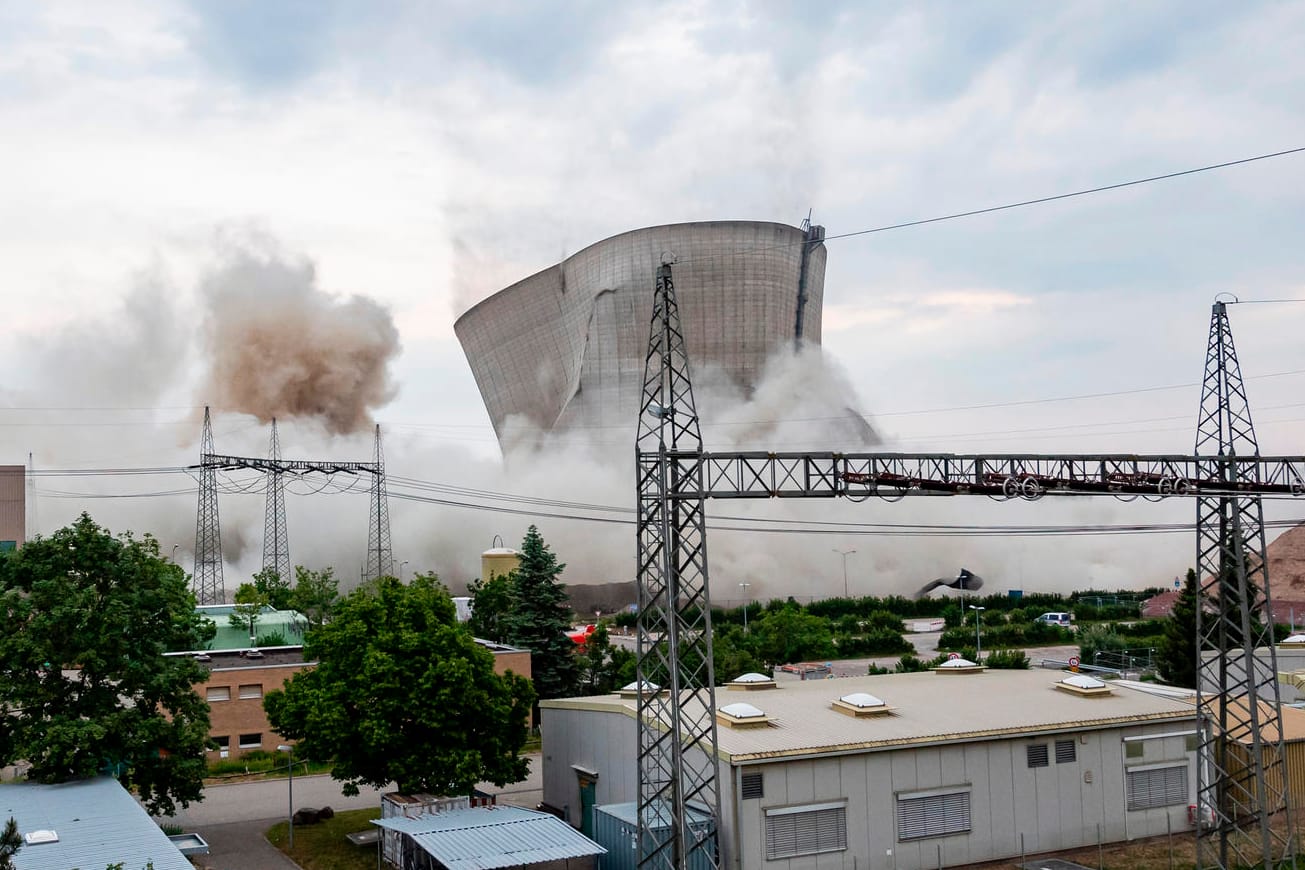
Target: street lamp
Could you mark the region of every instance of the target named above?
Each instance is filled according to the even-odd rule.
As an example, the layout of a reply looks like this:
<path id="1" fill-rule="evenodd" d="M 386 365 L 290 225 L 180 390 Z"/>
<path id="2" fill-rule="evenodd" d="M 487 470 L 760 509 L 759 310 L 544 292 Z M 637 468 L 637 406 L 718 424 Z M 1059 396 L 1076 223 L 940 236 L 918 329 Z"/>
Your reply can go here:
<path id="1" fill-rule="evenodd" d="M 745 635 L 748 631 L 747 619 L 748 613 L 748 604 L 747 589 L 751 586 L 750 582 L 742 581 L 738 584 L 742 592 L 744 598 L 743 609 L 743 627 Z"/>
<path id="2" fill-rule="evenodd" d="M 847 565 L 847 557 L 857 552 L 855 549 L 844 551 L 834 548 L 833 552 L 839 553 L 843 558 L 844 599 L 849 598 L 848 588 Z"/>
<path id="3" fill-rule="evenodd" d="M 981 614 L 986 608 L 982 606 L 969 605 L 969 609 L 976 612 L 975 628 L 976 628 L 976 664 L 980 663 L 977 660 L 981 658 L 981 639 L 980 634 L 981 618 Z"/>
<path id="4" fill-rule="evenodd" d="M 294 834 L 293 809 L 293 746 L 284 744 L 276 746 L 278 751 L 289 753 L 288 778 L 288 850 L 293 851 Z"/>
<path id="5" fill-rule="evenodd" d="M 400 563 L 400 574 L 399 578 L 402 583 L 404 576 L 404 567 L 410 562 L 407 560 L 405 560 Z"/>
<path id="6" fill-rule="evenodd" d="M 171 554 L 170 560 L 175 564 L 177 551 L 179 549 L 179 545 L 174 545 L 172 549 Z"/>

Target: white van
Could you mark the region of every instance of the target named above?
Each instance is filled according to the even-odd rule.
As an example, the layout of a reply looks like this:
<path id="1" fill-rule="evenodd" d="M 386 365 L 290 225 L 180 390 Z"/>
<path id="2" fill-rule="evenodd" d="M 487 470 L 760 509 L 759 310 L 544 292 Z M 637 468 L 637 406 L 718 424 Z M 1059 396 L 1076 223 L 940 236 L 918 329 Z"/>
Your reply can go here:
<path id="1" fill-rule="evenodd" d="M 1067 612 L 1048 612 L 1037 617 L 1036 621 L 1048 624 L 1069 627 L 1071 626 L 1071 614 Z"/>

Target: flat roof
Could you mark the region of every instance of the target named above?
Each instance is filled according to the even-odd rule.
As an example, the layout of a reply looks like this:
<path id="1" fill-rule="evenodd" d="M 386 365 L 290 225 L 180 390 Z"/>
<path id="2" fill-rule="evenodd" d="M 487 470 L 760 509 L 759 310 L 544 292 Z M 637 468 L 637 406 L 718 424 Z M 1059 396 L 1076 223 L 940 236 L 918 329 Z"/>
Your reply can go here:
<path id="1" fill-rule="evenodd" d="M 748 700 L 773 720 L 769 726 L 744 729 L 718 728 L 718 753 L 731 762 L 885 749 L 897 746 L 1024 736 L 1038 733 L 1126 726 L 1149 721 L 1194 720 L 1193 706 L 1180 700 L 1134 691 L 1117 690 L 1099 697 L 1083 697 L 1057 690 L 1055 685 L 1067 675 L 1063 671 L 1037 670 L 992 670 L 971 674 L 910 673 L 781 683 L 779 688 L 748 693 Z M 541 709 L 589 710 L 635 716 L 637 699 L 611 695 L 541 701 Z M 834 701 L 853 692 L 870 692 L 892 708 L 891 713 L 869 718 L 852 718 L 831 708 Z"/>
<path id="2" fill-rule="evenodd" d="M 29 783 L 0 784 L 0 822 L 15 817 L 22 835 L 39 830 L 56 832 L 58 841 L 23 846 L 13 859 L 16 870 L 67 870 L 78 867 L 90 869 L 121 862 L 126 868 L 141 868 L 151 861 L 155 870 L 195 870 L 190 862 L 130 794 L 113 778 L 100 777 L 52 785 Z"/>

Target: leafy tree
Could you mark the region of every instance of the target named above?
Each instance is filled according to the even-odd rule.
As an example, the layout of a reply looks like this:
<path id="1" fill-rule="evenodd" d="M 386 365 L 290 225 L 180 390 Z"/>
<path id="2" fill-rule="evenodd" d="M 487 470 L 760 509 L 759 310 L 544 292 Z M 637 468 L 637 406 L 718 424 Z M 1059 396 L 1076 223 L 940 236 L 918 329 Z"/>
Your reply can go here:
<path id="1" fill-rule="evenodd" d="M 274 568 L 266 568 L 253 575 L 253 585 L 257 592 L 262 595 L 270 606 L 277 610 L 285 610 L 290 608 L 293 591 L 288 578 L 282 578 Z"/>
<path id="2" fill-rule="evenodd" d="M 158 542 L 148 535 L 138 541 L 129 533 L 115 537 L 84 513 L 73 524 L 0 559 L 0 703 L 9 714 L 0 718 L 0 766 L 22 759 L 32 764 L 27 777 L 47 784 L 109 772 L 137 792 L 151 813 L 174 814 L 176 800 L 184 806 L 200 798 L 209 725 L 208 706 L 192 688 L 207 675 L 190 657 L 164 657 L 165 651 L 201 649 L 212 636 L 212 626 L 198 617 L 183 569 L 159 555 Z"/>
<path id="3" fill-rule="evenodd" d="M 1189 569 L 1184 585 L 1176 601 L 1169 620 L 1164 624 L 1162 638 L 1157 649 L 1157 663 L 1160 674 L 1164 680 L 1173 685 L 1189 688 L 1196 688 L 1197 662 L 1197 629 L 1196 625 L 1199 594 L 1195 569 Z"/>
<path id="4" fill-rule="evenodd" d="M 768 611 L 751 624 L 749 637 L 755 656 L 770 667 L 787 663 L 806 660 L 826 658 L 834 654 L 831 630 L 825 619 L 802 612 L 795 604 Z"/>
<path id="5" fill-rule="evenodd" d="M 473 580 L 468 586 L 472 614 L 467 626 L 474 636 L 500 643 L 507 643 L 507 617 L 513 608 L 513 580 L 510 575 L 493 574 L 488 580 Z"/>
<path id="6" fill-rule="evenodd" d="M 256 636 L 255 626 L 268 602 L 268 598 L 251 583 L 244 583 L 239 586 L 234 596 L 234 610 L 229 616 L 229 623 L 236 628 L 247 628 L 252 644 Z"/>
<path id="7" fill-rule="evenodd" d="M 580 669 L 580 681 L 582 694 L 589 695 L 608 694 L 623 683 L 617 683 L 622 667 L 627 658 L 633 658 L 633 653 L 621 647 L 614 646 L 610 641 L 606 624 L 601 621 L 586 642 L 583 650 L 579 657 Z"/>
<path id="8" fill-rule="evenodd" d="M 495 675 L 492 654 L 476 643 L 457 621 L 453 602 L 434 574 L 418 574 L 407 585 L 392 577 L 381 577 L 357 589 L 339 604 L 330 622 L 307 633 L 305 655 L 319 662 L 315 669 L 298 673 L 280 690 L 267 693 L 263 703 L 272 727 L 283 736 L 297 741 L 296 754 L 313 761 L 333 762 L 332 777 L 342 782 L 344 794 L 357 794 L 360 783 L 382 788 L 393 781 L 403 793 L 466 794 L 481 780 L 501 786 L 525 778 L 528 762 L 520 756 L 534 694 L 528 680 L 514 674 Z"/>
<path id="9" fill-rule="evenodd" d="M 1113 652 L 1128 649 L 1128 642 L 1116 632 L 1107 624 L 1098 624 L 1081 628 L 1076 632 L 1080 650 L 1079 655 L 1081 662 L 1085 664 L 1095 664 L 1097 652 Z"/>
<path id="10" fill-rule="evenodd" d="M 6 823 L 0 836 L 0 870 L 14 870 L 12 859 L 22 847 L 23 842 L 15 817 L 10 817 Z"/>
<path id="11" fill-rule="evenodd" d="M 578 684 L 579 670 L 574 643 L 565 635 L 570 626 L 570 613 L 566 588 L 559 578 L 566 565 L 558 562 L 535 526 L 531 524 L 522 542 L 519 567 L 510 575 L 514 599 L 512 608 L 503 616 L 508 643 L 531 650 L 531 666 L 533 683 L 540 699 L 557 698 L 575 694 Z"/>
<path id="12" fill-rule="evenodd" d="M 295 585 L 290 597 L 290 607 L 305 617 L 310 629 L 321 627 L 329 621 L 335 607 L 340 600 L 338 581 L 333 575 L 333 569 L 328 567 L 319 571 L 313 571 L 297 565 L 295 571 L 296 576 Z"/>

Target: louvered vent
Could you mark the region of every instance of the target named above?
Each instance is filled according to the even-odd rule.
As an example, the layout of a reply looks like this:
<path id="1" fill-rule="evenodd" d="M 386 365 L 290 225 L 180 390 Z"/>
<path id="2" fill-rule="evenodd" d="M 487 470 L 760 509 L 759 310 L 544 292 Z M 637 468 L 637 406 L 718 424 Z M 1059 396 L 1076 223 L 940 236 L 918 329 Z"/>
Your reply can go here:
<path id="1" fill-rule="evenodd" d="M 743 800 L 756 799 L 760 799 L 764 797 L 764 774 L 759 772 L 753 773 L 744 773 L 741 778 L 741 796 Z"/>
<path id="2" fill-rule="evenodd" d="M 1072 739 L 1064 739 L 1055 741 L 1055 757 L 1057 764 L 1066 763 L 1071 763 L 1076 761 L 1076 742 Z"/>
<path id="3" fill-rule="evenodd" d="M 1049 763 L 1048 745 L 1044 743 L 1026 745 L 1027 761 L 1027 767 L 1032 768 L 1048 767 Z"/>

